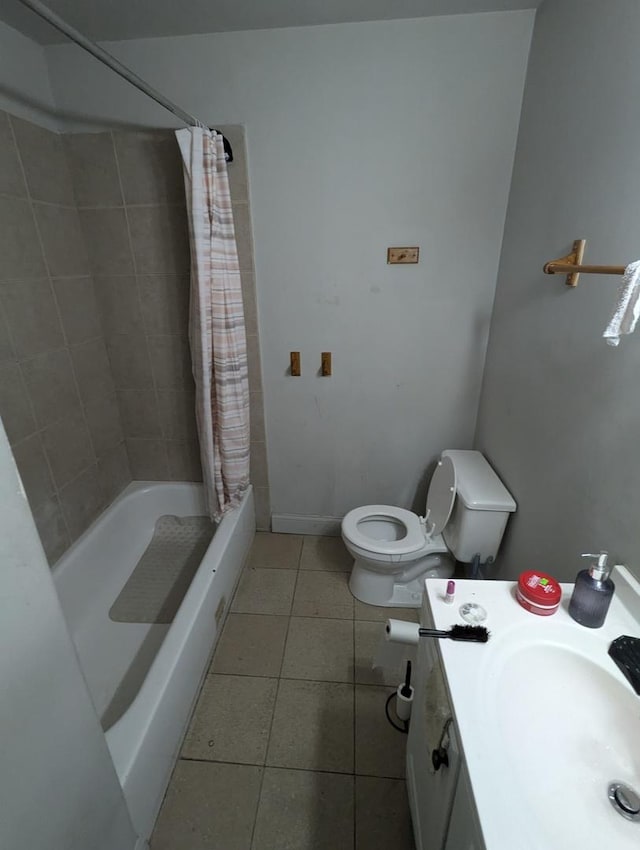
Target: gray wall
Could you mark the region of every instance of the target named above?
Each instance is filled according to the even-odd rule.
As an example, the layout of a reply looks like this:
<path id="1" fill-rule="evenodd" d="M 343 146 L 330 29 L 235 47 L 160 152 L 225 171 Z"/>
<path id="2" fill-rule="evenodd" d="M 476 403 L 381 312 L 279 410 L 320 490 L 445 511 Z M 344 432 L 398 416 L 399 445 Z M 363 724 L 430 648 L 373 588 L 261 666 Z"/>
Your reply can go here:
<path id="1" fill-rule="evenodd" d="M 640 40 L 640 5 L 634 0 L 555 0 L 545 3 L 538 13 L 529 68 L 475 445 L 487 454 L 518 502 L 518 513 L 511 521 L 501 559 L 503 576 L 513 577 L 526 568 L 539 566 L 568 581 L 582 565 L 578 553 L 606 549 L 638 571 L 640 544 L 638 532 L 640 400 L 640 334 L 624 339 L 618 349 L 608 347 L 600 337 L 614 303 L 619 277 L 583 276 L 576 291 L 567 289 L 561 276 L 547 277 L 540 271 L 545 261 L 567 253 L 574 238 L 587 238 L 586 262 L 624 264 L 640 257 L 640 111 L 637 106 L 640 77 L 636 48 Z"/>
<path id="2" fill-rule="evenodd" d="M 533 18 L 531 11 L 127 41 L 107 47 L 158 88 L 207 121 L 244 124 L 247 132 L 272 505 L 273 513 L 340 515 L 356 505 L 387 501 L 403 506 L 420 505 L 430 465 L 443 447 L 468 447 L 472 444 Z M 156 122 L 167 120 L 158 107 L 69 46 L 46 49 L 54 94 L 62 110 L 86 120 Z M 387 245 L 421 245 L 421 264 L 402 268 L 386 266 Z M 288 377 L 289 350 L 302 350 L 302 378 Z M 321 351 L 333 351 L 333 378 L 318 377 Z"/>
<path id="3" fill-rule="evenodd" d="M 48 558 L 53 562 L 130 480 L 130 472 L 94 288 L 61 139 L 55 133 L 0 112 L 0 410 Z"/>
<path id="4" fill-rule="evenodd" d="M 18 116 L 35 122 L 55 131 L 60 131 L 60 123 L 51 88 L 48 67 L 44 48 L 0 21 L 0 109 L 5 109 Z"/>

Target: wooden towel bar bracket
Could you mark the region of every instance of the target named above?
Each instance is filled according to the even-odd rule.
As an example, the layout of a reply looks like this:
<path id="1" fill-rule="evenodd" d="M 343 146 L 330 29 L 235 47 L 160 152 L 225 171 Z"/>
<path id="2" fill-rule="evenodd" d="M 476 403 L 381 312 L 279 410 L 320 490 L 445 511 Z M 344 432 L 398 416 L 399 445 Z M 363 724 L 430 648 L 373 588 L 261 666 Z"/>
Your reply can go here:
<path id="1" fill-rule="evenodd" d="M 580 274 L 624 275 L 626 266 L 610 266 L 582 265 L 586 243 L 585 239 L 574 240 L 572 252 L 565 256 L 548 262 L 544 265 L 543 269 L 546 274 L 566 274 L 566 285 L 574 288 L 577 286 Z"/>

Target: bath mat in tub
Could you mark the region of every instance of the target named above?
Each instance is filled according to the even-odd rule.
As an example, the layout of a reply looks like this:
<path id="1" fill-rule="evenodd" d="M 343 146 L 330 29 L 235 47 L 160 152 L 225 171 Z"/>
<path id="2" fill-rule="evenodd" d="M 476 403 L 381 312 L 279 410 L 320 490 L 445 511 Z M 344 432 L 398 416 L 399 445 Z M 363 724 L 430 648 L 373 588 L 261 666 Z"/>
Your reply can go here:
<path id="1" fill-rule="evenodd" d="M 109 612 L 110 619 L 119 622 L 142 623 L 171 623 L 185 595 L 212 538 L 215 527 L 208 517 L 195 516 L 185 517 L 166 515 L 157 520 L 152 539 Z"/>

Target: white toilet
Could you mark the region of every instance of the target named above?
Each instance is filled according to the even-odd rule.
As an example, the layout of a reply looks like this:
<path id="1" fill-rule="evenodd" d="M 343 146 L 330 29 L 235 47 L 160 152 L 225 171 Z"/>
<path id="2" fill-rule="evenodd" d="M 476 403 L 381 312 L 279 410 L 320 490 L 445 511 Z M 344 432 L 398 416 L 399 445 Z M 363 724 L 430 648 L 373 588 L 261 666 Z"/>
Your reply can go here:
<path id="1" fill-rule="evenodd" d="M 482 454 L 478 451 L 446 450 L 442 454 L 430 483 L 424 518 L 404 509 L 385 505 L 370 505 L 354 509 L 343 518 L 341 529 L 345 546 L 355 559 L 349 585 L 354 597 L 368 604 L 395 607 L 420 607 L 426 577 L 449 578 L 453 573 L 456 560 L 470 564 L 478 557 L 480 564 L 496 557 L 509 514 L 516 510 L 516 503 Z"/>

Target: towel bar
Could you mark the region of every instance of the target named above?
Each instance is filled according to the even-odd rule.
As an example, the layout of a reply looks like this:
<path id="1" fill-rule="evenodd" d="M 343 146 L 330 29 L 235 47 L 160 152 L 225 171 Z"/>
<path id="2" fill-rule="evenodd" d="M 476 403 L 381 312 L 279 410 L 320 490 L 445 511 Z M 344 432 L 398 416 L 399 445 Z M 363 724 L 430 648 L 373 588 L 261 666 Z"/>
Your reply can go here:
<path id="1" fill-rule="evenodd" d="M 600 266 L 594 265 L 581 265 L 586 244 L 586 239 L 574 240 L 572 253 L 548 262 L 544 265 L 543 269 L 546 274 L 566 274 L 566 285 L 572 287 L 577 286 L 580 273 L 589 274 L 623 275 L 626 270 L 625 266 L 604 265 Z"/>

